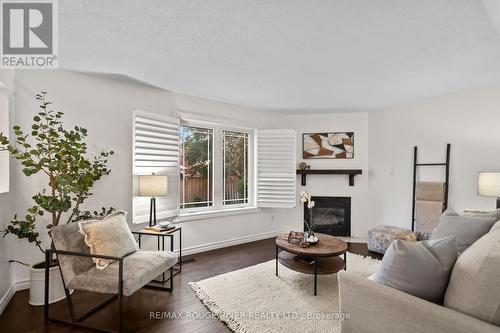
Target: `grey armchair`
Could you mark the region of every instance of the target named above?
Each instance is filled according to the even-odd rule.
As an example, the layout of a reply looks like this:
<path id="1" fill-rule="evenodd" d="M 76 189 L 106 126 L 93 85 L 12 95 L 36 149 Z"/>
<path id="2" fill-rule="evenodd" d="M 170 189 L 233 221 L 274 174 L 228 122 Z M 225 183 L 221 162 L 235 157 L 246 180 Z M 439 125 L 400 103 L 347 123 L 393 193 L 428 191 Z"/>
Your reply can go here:
<path id="1" fill-rule="evenodd" d="M 46 275 L 44 316 L 46 321 L 54 321 L 80 327 L 109 332 L 109 330 L 92 327 L 81 322 L 86 318 L 116 299 L 119 303 L 119 315 L 118 332 L 123 332 L 123 297 L 132 295 L 136 291 L 143 287 L 149 287 L 168 291 L 172 291 L 173 287 L 172 277 L 168 280 L 169 286 L 149 284 L 157 277 L 168 270 L 172 270 L 173 266 L 177 263 L 177 256 L 174 252 L 166 251 L 151 251 L 139 250 L 127 254 L 122 257 L 116 257 L 90 254 L 89 247 L 85 244 L 83 235 L 79 232 L 77 222 L 54 227 L 51 232 L 54 248 L 46 251 L 45 273 Z M 48 300 L 49 290 L 48 278 L 49 270 L 49 259 L 54 253 L 57 257 L 67 300 L 71 321 L 50 317 Z M 101 303 L 78 317 L 75 314 L 71 292 L 69 291 L 73 289 L 112 295 Z M 97 269 L 92 258 L 110 259 L 116 261 L 103 270 Z"/>

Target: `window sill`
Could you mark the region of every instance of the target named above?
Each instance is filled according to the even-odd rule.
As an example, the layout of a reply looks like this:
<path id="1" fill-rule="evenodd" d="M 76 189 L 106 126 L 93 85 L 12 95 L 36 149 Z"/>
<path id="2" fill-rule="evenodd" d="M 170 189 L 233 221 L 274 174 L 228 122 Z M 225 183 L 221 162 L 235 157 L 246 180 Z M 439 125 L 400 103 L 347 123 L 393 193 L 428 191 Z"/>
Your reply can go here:
<path id="1" fill-rule="evenodd" d="M 261 209 L 256 207 L 245 207 L 243 208 L 239 208 L 219 210 L 187 213 L 182 214 L 172 220 L 173 223 L 177 223 L 197 220 L 206 219 L 210 219 L 229 216 L 238 215 L 257 213 L 261 211 Z"/>

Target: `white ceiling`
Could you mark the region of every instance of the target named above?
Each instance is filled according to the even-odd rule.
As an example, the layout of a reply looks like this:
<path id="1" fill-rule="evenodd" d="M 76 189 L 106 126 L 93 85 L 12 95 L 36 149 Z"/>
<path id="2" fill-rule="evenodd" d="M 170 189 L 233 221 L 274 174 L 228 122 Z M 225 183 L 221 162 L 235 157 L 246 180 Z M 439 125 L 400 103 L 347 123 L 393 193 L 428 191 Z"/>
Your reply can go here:
<path id="1" fill-rule="evenodd" d="M 370 110 L 500 81 L 500 33 L 495 28 L 493 11 L 480 0 L 220 0 L 135 1 L 130 0 L 59 1 L 60 67 L 83 71 L 121 73 L 169 90 L 245 106 L 290 112 L 347 111 Z M 499 8 L 500 1 L 485 0 L 491 6 Z"/>

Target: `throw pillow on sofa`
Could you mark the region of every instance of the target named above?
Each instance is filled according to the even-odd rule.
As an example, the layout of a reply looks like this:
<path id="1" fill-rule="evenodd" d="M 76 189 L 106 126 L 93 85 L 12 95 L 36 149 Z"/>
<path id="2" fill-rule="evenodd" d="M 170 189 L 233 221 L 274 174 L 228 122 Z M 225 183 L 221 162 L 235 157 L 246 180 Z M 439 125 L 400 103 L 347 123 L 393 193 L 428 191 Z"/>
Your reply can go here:
<path id="1" fill-rule="evenodd" d="M 438 239 L 451 236 L 456 236 L 456 242 L 457 252 L 460 254 L 476 241 L 488 232 L 497 220 L 496 218 L 492 217 L 461 216 L 452 209 L 448 209 L 443 213 L 437 226 L 431 235 L 431 239 Z"/>
<path id="2" fill-rule="evenodd" d="M 451 271 L 457 257 L 454 237 L 448 237 L 443 239 L 423 241 L 416 243 L 399 240 L 394 240 L 386 252 L 382 260 L 378 270 L 372 279 L 377 282 L 429 301 L 436 303 L 442 302 Z"/>
<path id="3" fill-rule="evenodd" d="M 90 253 L 94 254 L 120 257 L 126 254 L 137 250 L 137 244 L 131 232 L 126 220 L 127 213 L 123 211 L 118 211 L 101 219 L 95 220 L 87 220 L 78 223 L 80 231 L 85 236 L 85 242 L 90 248 Z M 106 268 L 113 260 L 93 258 L 97 268 L 102 269 Z"/>
<path id="4" fill-rule="evenodd" d="M 499 286 L 500 276 L 500 221 L 495 224 L 491 231 L 477 241 L 462 254 L 458 259 L 453 269 L 445 296 L 444 303 L 445 306 L 460 312 L 464 313 L 495 325 L 500 326 L 500 290 Z"/>
<path id="5" fill-rule="evenodd" d="M 464 216 L 482 217 L 485 218 L 493 218 L 497 220 L 500 220 L 500 209 L 498 209 L 491 211 L 476 210 L 470 209 L 465 209 L 463 213 Z"/>

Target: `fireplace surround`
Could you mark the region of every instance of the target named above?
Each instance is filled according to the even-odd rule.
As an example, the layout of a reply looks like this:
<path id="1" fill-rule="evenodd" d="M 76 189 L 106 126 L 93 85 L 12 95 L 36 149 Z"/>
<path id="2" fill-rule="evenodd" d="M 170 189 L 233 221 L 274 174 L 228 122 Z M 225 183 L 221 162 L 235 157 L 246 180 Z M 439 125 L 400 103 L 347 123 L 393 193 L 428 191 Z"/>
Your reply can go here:
<path id="1" fill-rule="evenodd" d="M 316 203 L 312 211 L 312 217 L 315 224 L 316 225 L 315 232 L 338 236 L 351 237 L 351 197 L 316 196 L 312 196 L 312 200 Z M 306 203 L 304 206 L 304 219 L 309 224 L 309 211 Z M 304 230 L 308 230 L 306 225 L 304 222 Z"/>

